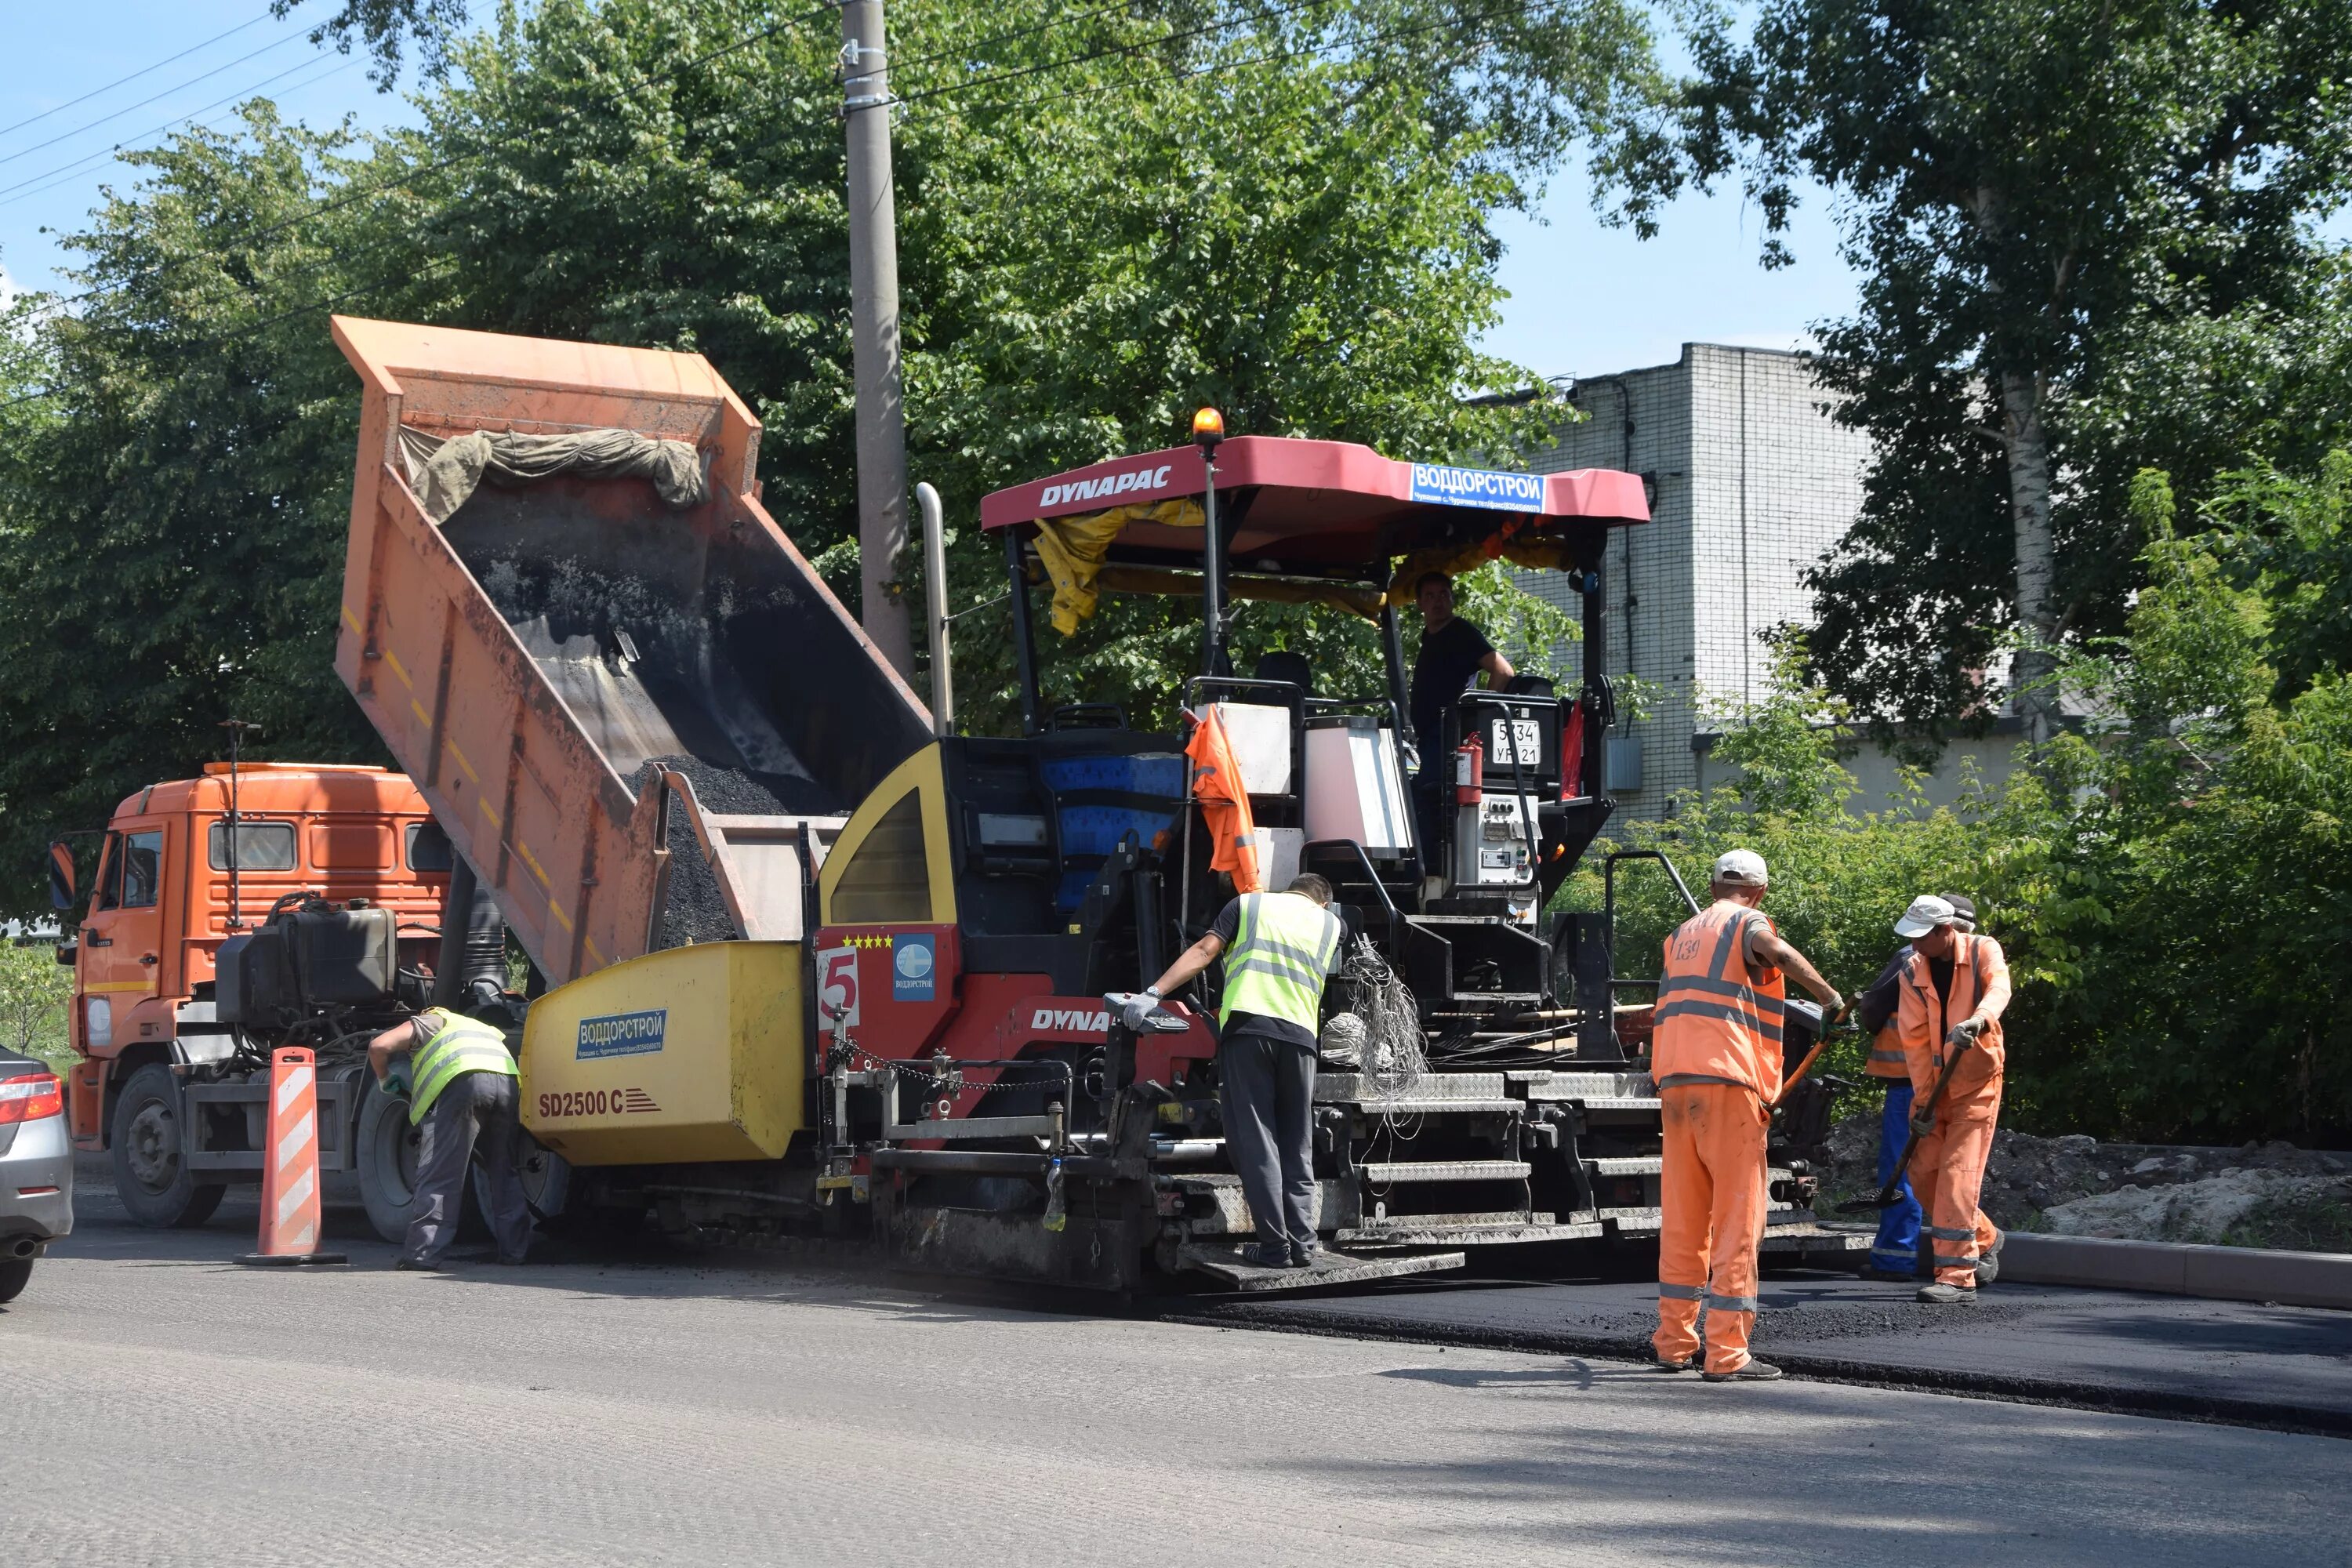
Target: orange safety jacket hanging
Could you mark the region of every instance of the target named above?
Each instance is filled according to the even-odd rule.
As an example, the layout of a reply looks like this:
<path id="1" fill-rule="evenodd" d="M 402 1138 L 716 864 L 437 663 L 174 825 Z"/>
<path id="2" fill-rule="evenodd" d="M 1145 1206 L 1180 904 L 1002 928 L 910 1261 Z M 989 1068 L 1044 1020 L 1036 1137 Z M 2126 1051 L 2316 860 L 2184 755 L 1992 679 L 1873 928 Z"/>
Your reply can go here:
<path id="1" fill-rule="evenodd" d="M 1666 940 L 1654 1021 L 1651 1074 L 1662 1089 L 1678 1082 L 1723 1082 L 1747 1087 L 1769 1104 L 1778 1099 L 1783 1083 L 1782 1025 L 1785 982 L 1778 967 L 1752 971 L 1747 956 L 1747 935 L 1753 923 L 1773 931 L 1769 918 L 1737 901 L 1723 900 L 1685 922 Z"/>
<path id="2" fill-rule="evenodd" d="M 1192 787 L 1213 841 L 1212 869 L 1231 873 L 1237 895 L 1265 891 L 1259 851 L 1259 838 L 1240 770 L 1231 750 L 1215 703 L 1203 704 L 1186 752 L 1191 761 Z"/>

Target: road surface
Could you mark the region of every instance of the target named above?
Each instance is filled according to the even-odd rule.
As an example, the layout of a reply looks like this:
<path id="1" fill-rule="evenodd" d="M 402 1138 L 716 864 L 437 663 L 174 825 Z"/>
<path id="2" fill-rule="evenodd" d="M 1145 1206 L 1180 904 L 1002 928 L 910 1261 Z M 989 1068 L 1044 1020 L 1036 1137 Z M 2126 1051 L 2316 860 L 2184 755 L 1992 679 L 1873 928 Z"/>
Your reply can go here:
<path id="1" fill-rule="evenodd" d="M 136 1230 L 103 1192 L 88 1192 L 81 1227 L 0 1318 L 9 1483 L 0 1505 L 0 1561 L 28 1563 L 954 1563 L 960 1568 L 1108 1563 L 1842 1563 L 1938 1560 L 2093 1564 L 2352 1564 L 2343 1498 L 2352 1447 L 2336 1438 L 1818 1383 L 1717 1386 L 1595 1357 L 1463 1349 L 971 1305 L 751 1258 L 593 1255 L 513 1270 L 474 1265 L 441 1276 L 390 1272 L 390 1250 L 338 1220 L 349 1270 L 242 1270 L 249 1203 L 193 1234 Z"/>

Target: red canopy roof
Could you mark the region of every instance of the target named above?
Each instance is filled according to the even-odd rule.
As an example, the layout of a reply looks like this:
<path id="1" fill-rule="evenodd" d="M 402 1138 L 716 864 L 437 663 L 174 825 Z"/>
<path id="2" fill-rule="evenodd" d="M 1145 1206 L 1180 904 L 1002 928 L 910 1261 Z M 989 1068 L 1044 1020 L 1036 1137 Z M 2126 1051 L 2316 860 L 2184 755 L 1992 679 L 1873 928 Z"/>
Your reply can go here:
<path id="1" fill-rule="evenodd" d="M 1427 545 L 1485 534 L 1517 518 L 1550 533 L 1543 520 L 1571 520 L 1607 527 L 1646 521 L 1650 516 L 1642 482 L 1635 475 L 1604 468 L 1538 475 L 1400 461 L 1355 443 L 1243 436 L 1224 441 L 1216 453 L 1219 495 L 1247 505 L 1233 556 L 1274 555 L 1303 564 L 1368 563 Z M 1197 497 L 1204 491 L 1202 454 L 1191 445 L 1111 460 L 1001 489 L 982 501 L 982 528 L 995 530 L 1052 517 L 1098 512 L 1112 507 Z M 1198 552 L 1199 531 L 1133 523 L 1120 534 L 1121 545 Z"/>

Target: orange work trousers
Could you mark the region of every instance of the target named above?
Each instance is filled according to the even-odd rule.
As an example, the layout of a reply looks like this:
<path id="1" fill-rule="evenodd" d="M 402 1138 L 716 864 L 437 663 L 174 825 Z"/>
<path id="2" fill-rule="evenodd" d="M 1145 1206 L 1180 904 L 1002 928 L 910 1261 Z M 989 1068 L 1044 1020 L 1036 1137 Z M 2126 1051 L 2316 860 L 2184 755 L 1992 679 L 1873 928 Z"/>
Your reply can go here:
<path id="1" fill-rule="evenodd" d="M 1935 1127 L 1920 1136 L 1910 1167 L 1914 1189 L 1925 1214 L 1921 1235 L 1930 1242 L 1937 1282 L 1964 1289 L 1975 1288 L 1977 1258 L 1997 1242 L 2000 1234 L 1982 1212 L 1979 1203 L 2000 1102 L 2002 1078 L 1997 1070 L 1978 1077 L 1965 1063 L 1935 1107 Z"/>
<path id="2" fill-rule="evenodd" d="M 1652 1342 L 1660 1360 L 1681 1363 L 1700 1349 L 1699 1310 L 1706 1307 L 1706 1371 L 1733 1373 L 1749 1361 L 1748 1346 L 1757 1308 L 1758 1249 L 1769 1204 L 1766 1146 L 1769 1117 L 1756 1092 L 1726 1082 L 1669 1086 L 1661 1090 L 1663 1127 L 1662 1206 L 1659 1259 L 1659 1326 Z"/>

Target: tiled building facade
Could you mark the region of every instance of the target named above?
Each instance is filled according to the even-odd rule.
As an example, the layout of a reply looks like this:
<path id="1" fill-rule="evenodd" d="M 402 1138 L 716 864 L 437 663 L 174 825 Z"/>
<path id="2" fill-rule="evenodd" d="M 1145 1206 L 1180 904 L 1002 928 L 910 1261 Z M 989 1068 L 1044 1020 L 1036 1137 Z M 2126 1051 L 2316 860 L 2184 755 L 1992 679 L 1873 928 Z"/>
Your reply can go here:
<path id="1" fill-rule="evenodd" d="M 1674 793 L 1701 784 L 1706 710 L 1762 690 L 1771 653 L 1757 634 L 1788 622 L 1809 622 L 1812 605 L 1799 576 L 1844 533 L 1860 506 L 1868 438 L 1833 422 L 1802 357 L 1790 353 L 1692 342 L 1675 363 L 1577 380 L 1571 395 L 1585 419 L 1559 428 L 1551 448 L 1529 454 L 1529 467 L 1541 472 L 1606 466 L 1642 474 L 1651 499 L 1652 522 L 1622 530 L 1607 558 L 1607 671 L 1633 674 L 1647 688 L 1648 715 L 1625 736 L 1638 752 L 1639 784 L 1630 787 L 1629 758 L 1612 758 L 1621 811 L 1654 817 Z M 1550 574 L 1527 578 L 1527 586 L 1573 612 L 1560 579 Z"/>

